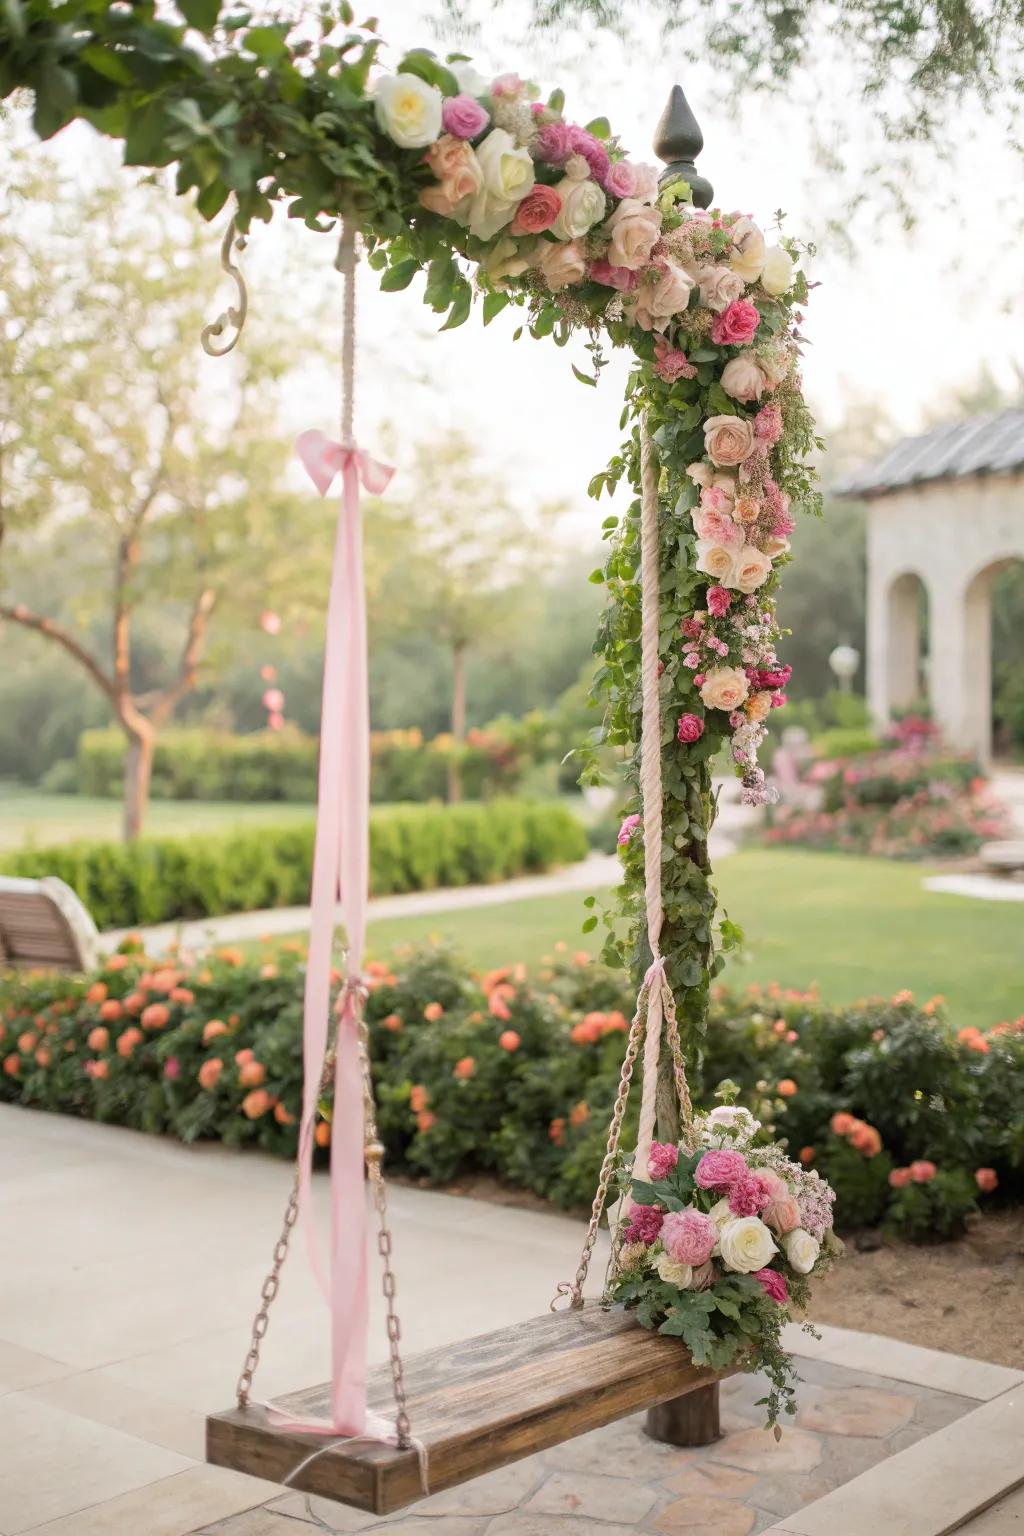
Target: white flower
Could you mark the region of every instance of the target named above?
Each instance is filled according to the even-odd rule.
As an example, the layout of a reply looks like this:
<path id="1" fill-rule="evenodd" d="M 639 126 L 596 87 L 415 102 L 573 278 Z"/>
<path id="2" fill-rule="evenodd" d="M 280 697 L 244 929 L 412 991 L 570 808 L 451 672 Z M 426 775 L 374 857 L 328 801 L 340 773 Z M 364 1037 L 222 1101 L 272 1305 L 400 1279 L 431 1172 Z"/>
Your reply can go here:
<path id="1" fill-rule="evenodd" d="M 469 61 L 455 62 L 448 66 L 458 82 L 460 92 L 475 98 L 484 97 L 490 93 L 490 79 L 481 74 Z"/>
<path id="2" fill-rule="evenodd" d="M 735 1133 L 729 1142 L 748 1142 L 760 1128 L 761 1122 L 755 1119 L 749 1110 L 740 1105 L 720 1105 L 709 1112 L 706 1123 L 709 1130 L 731 1130 Z"/>
<path id="3" fill-rule="evenodd" d="M 806 1230 L 798 1227 L 787 1234 L 782 1240 L 788 1262 L 797 1273 L 805 1275 L 811 1272 L 818 1258 L 821 1246 L 819 1240 Z"/>
<path id="4" fill-rule="evenodd" d="M 424 148 L 438 139 L 442 129 L 442 97 L 438 88 L 412 74 L 400 73 L 383 77 L 378 83 L 375 94 L 375 114 L 380 127 L 399 146 L 405 148 Z"/>
<path id="5" fill-rule="evenodd" d="M 766 581 L 771 571 L 771 561 L 768 555 L 753 545 L 747 544 L 735 555 L 735 562 L 731 570 L 727 584 L 730 588 L 748 594 L 756 590 Z"/>
<path id="6" fill-rule="evenodd" d="M 490 239 L 512 219 L 518 202 L 524 198 L 534 185 L 534 167 L 528 150 L 517 147 L 512 136 L 504 129 L 494 128 L 476 148 L 476 157 L 482 173 L 482 184 L 473 201 L 469 223 L 469 232 L 483 239 Z"/>
<path id="7" fill-rule="evenodd" d="M 731 227 L 730 232 L 734 248 L 730 256 L 730 267 L 748 283 L 754 283 L 760 275 L 765 261 L 766 247 L 763 234 L 753 220 L 744 216 L 737 220 Z"/>
<path id="8" fill-rule="evenodd" d="M 712 1252 L 716 1256 L 720 1254 L 720 1240 L 722 1231 L 727 1224 L 735 1219 L 735 1214 L 732 1210 L 727 1197 L 722 1197 L 711 1209 L 707 1214 L 717 1227 L 719 1234 L 719 1241 Z"/>
<path id="9" fill-rule="evenodd" d="M 532 240 L 518 242 L 510 236 L 503 236 L 490 250 L 481 263 L 481 269 L 488 277 L 493 287 L 500 288 L 504 286 L 507 279 L 521 276 L 534 261 L 537 242 Z"/>
<path id="10" fill-rule="evenodd" d="M 686 1290 L 692 1281 L 693 1271 L 690 1265 L 678 1262 L 672 1259 L 669 1254 L 663 1251 L 657 1258 L 654 1266 L 660 1278 L 667 1283 L 675 1285 L 682 1290 Z"/>
<path id="11" fill-rule="evenodd" d="M 714 477 L 714 467 L 704 461 L 696 461 L 687 467 L 686 473 L 698 486 L 705 487 L 711 485 Z"/>
<path id="12" fill-rule="evenodd" d="M 786 292 L 792 284 L 794 275 L 794 263 L 792 258 L 784 248 L 776 246 L 769 249 L 765 256 L 761 277 L 761 285 L 770 296 L 778 296 Z"/>
<path id="13" fill-rule="evenodd" d="M 697 571 L 712 577 L 715 581 L 722 582 L 731 575 L 734 565 L 734 551 L 726 546 L 709 539 L 698 538 L 696 542 L 697 561 L 695 567 Z"/>
<path id="14" fill-rule="evenodd" d="M 766 1266 L 777 1249 L 776 1245 L 769 1230 L 759 1218 L 752 1216 L 733 1219 L 722 1228 L 719 1244 L 722 1261 L 728 1269 L 741 1273 L 752 1273 Z"/>
<path id="15" fill-rule="evenodd" d="M 606 197 L 604 191 L 587 174 L 586 180 L 568 174 L 554 186 L 554 190 L 561 196 L 562 206 L 551 228 L 552 233 L 560 240 L 571 240 L 583 236 L 598 222 L 604 218 L 606 207 Z M 585 171 L 589 169 L 583 161 Z"/>

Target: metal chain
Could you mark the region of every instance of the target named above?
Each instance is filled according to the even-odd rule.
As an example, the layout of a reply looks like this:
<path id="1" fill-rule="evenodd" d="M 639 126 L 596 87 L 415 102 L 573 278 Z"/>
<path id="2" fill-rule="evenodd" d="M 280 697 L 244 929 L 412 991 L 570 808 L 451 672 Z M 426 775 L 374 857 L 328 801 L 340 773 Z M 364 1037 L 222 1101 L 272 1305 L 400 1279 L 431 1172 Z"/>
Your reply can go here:
<path id="1" fill-rule="evenodd" d="M 282 1269 L 288 1255 L 291 1233 L 299 1215 L 299 1199 L 298 1178 L 296 1174 L 285 1212 L 282 1229 L 274 1248 L 272 1266 L 263 1283 L 261 1290 L 261 1304 L 253 1320 L 250 1344 L 236 1387 L 237 1406 L 243 1410 L 247 1405 L 254 1375 L 259 1364 L 261 1344 L 269 1326 L 269 1309 L 278 1294 Z"/>

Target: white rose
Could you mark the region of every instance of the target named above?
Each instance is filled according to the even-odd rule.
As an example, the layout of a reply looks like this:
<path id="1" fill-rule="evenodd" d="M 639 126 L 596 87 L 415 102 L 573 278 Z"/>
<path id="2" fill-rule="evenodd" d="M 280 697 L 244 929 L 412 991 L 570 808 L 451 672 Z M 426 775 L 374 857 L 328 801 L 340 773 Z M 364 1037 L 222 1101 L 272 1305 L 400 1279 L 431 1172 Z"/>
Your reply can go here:
<path id="1" fill-rule="evenodd" d="M 696 544 L 697 560 L 695 569 L 721 582 L 731 575 L 734 565 L 734 551 L 726 546 L 709 539 L 697 539 Z"/>
<path id="2" fill-rule="evenodd" d="M 722 1228 L 720 1238 L 720 1250 L 722 1261 L 728 1269 L 741 1273 L 752 1273 L 767 1266 L 777 1247 L 768 1229 L 760 1219 L 754 1216 L 733 1219 Z"/>
<path id="3" fill-rule="evenodd" d="M 761 285 L 770 296 L 778 296 L 786 292 L 792 284 L 794 273 L 794 263 L 792 258 L 784 248 L 776 246 L 769 249 L 765 256 L 761 277 Z"/>
<path id="4" fill-rule="evenodd" d="M 461 61 L 448 66 L 458 82 L 461 93 L 476 98 L 487 96 L 490 92 L 490 78 L 483 76 L 469 61 Z"/>
<path id="5" fill-rule="evenodd" d="M 494 128 L 477 147 L 475 152 L 482 175 L 482 184 L 472 203 L 469 224 L 470 233 L 482 239 L 490 239 L 512 219 L 517 205 L 534 186 L 534 167 L 528 149 L 517 147 L 514 138 L 504 129 Z"/>
<path id="6" fill-rule="evenodd" d="M 707 1115 L 707 1126 L 709 1130 L 734 1130 L 737 1134 L 731 1140 L 738 1141 L 749 1141 L 760 1128 L 761 1122 L 755 1119 L 749 1110 L 739 1105 L 719 1105 Z"/>
<path id="7" fill-rule="evenodd" d="M 766 249 L 764 237 L 758 226 L 749 217 L 742 217 L 733 224 L 730 231 L 733 245 L 730 261 L 731 269 L 740 275 L 746 283 L 754 283 L 760 275 L 765 261 Z"/>
<path id="8" fill-rule="evenodd" d="M 536 254 L 536 241 L 518 242 L 510 236 L 503 236 L 492 248 L 481 263 L 481 268 L 495 288 L 503 287 L 507 279 L 520 276 L 533 264 Z"/>
<path id="9" fill-rule="evenodd" d="M 728 583 L 731 588 L 747 594 L 754 592 L 766 581 L 771 571 L 771 561 L 769 556 L 754 546 L 747 544 L 735 555 Z"/>
<path id="10" fill-rule="evenodd" d="M 606 195 L 597 183 L 589 178 L 589 168 L 584 165 L 588 172 L 586 179 L 567 175 L 553 187 L 562 199 L 562 206 L 550 230 L 560 240 L 566 241 L 582 237 L 600 220 L 604 218 L 606 207 Z"/>
<path id="11" fill-rule="evenodd" d="M 735 1219 L 735 1214 L 732 1210 L 727 1197 L 722 1197 L 711 1209 L 707 1214 L 714 1223 L 718 1231 L 720 1240 L 721 1232 L 728 1223 Z M 720 1246 L 717 1242 L 712 1253 L 717 1256 L 720 1252 Z"/>
<path id="12" fill-rule="evenodd" d="M 672 1284 L 683 1290 L 688 1289 L 693 1277 L 693 1271 L 690 1265 L 678 1262 L 672 1259 L 669 1254 L 663 1251 L 657 1258 L 654 1266 L 660 1278 L 667 1283 Z"/>
<path id="13" fill-rule="evenodd" d="M 748 679 L 742 669 L 730 667 L 718 667 L 712 669 L 707 673 L 700 691 L 702 700 L 707 707 L 731 711 L 737 709 L 747 698 L 749 691 Z"/>
<path id="14" fill-rule="evenodd" d="M 697 273 L 701 304 L 717 312 L 724 310 L 730 303 L 742 297 L 745 289 L 745 283 L 739 273 L 720 265 L 701 267 Z"/>
<path id="15" fill-rule="evenodd" d="M 696 461 L 687 467 L 686 473 L 698 486 L 706 487 L 712 484 L 714 477 L 714 467 L 704 461 Z"/>
<path id="16" fill-rule="evenodd" d="M 375 90 L 375 113 L 379 126 L 398 146 L 405 148 L 423 148 L 437 140 L 442 130 L 442 97 L 438 88 L 412 74 L 401 73 L 381 78 Z"/>
<path id="17" fill-rule="evenodd" d="M 805 1275 L 810 1273 L 819 1256 L 821 1246 L 819 1240 L 803 1228 L 796 1228 L 785 1236 L 782 1240 L 787 1259 L 790 1265 L 797 1273 Z"/>

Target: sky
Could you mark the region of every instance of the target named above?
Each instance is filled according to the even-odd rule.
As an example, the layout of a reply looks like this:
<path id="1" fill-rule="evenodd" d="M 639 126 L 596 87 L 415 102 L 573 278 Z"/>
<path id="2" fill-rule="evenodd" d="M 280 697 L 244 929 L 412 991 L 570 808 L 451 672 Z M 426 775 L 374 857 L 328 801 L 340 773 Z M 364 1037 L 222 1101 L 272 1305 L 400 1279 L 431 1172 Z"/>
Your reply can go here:
<path id="1" fill-rule="evenodd" d="M 587 28 L 531 38 L 520 0 L 491 7 L 468 0 L 469 33 L 437 35 L 434 7 L 401 0 L 380 10 L 385 63 L 395 64 L 407 46 L 461 47 L 485 73 L 512 70 L 538 81 L 545 96 L 557 84 L 566 91 L 566 114 L 579 122 L 605 114 L 635 159 L 653 160 L 650 141 L 671 85 L 680 78 L 705 134 L 700 167 L 715 186 L 715 203 L 753 214 L 766 228 L 779 208 L 786 209 L 786 231 L 819 244 L 809 269 L 816 286 L 806 316 L 805 390 L 826 431 L 852 409 L 877 408 L 897 433 L 914 431 L 974 380 L 983 364 L 1009 384 L 1015 359 L 1024 362 L 1024 313 L 1019 272 L 1019 227 L 1007 215 L 1005 189 L 1020 182 L 1020 164 L 984 117 L 965 115 L 957 129 L 963 145 L 951 168 L 938 170 L 923 156 L 912 192 L 920 223 L 908 234 L 893 211 L 884 184 L 840 185 L 816 160 L 811 139 L 838 140 L 867 163 L 874 134 L 865 106 L 854 99 L 841 60 L 826 60 L 829 114 L 794 91 L 782 97 L 733 94 L 707 65 L 679 70 L 670 45 L 634 0 L 627 43 Z M 401 294 L 380 294 L 375 275 L 363 266 L 360 277 L 357 427 L 367 447 L 387 441 L 401 471 L 415 442 L 455 428 L 464 433 L 524 507 L 559 498 L 572 504 L 571 529 L 597 528 L 602 514 L 586 500 L 586 482 L 617 448 L 625 359 L 614 359 L 595 390 L 577 382 L 569 364 L 587 365 L 584 351 L 510 337 L 521 316 L 510 307 L 484 331 L 477 311 L 460 330 L 438 335 L 438 319 L 421 303 L 421 280 Z M 256 230 L 243 260 L 255 313 L 267 306 L 314 314 L 326 337 L 340 336 L 340 282 L 331 270 L 334 242 L 281 219 Z M 318 364 L 306 369 L 299 366 L 287 403 L 288 426 L 333 429 L 337 419 L 336 381 Z M 82 171 L 96 160 L 92 131 L 78 125 L 58 137 L 53 150 L 67 167 Z M 857 213 L 844 216 L 844 197 L 865 193 Z M 210 260 L 216 263 L 222 224 L 210 229 Z M 845 238 L 834 238 L 828 221 L 845 226 Z"/>

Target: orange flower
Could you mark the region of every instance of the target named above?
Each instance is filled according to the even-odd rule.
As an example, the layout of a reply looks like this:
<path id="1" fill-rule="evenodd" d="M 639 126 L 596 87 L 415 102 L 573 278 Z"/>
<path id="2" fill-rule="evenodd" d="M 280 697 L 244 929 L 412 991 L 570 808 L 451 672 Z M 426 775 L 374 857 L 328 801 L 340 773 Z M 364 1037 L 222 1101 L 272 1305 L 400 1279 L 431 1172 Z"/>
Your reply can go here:
<path id="1" fill-rule="evenodd" d="M 426 1133 L 430 1131 L 436 1123 L 436 1115 L 427 1109 L 418 1114 L 416 1122 L 418 1130 L 422 1133 Z"/>
<path id="2" fill-rule="evenodd" d="M 772 1027 L 775 1034 L 779 1036 L 785 1035 L 787 1028 L 786 1020 L 783 1018 L 779 1018 L 774 1023 Z"/>
<path id="3" fill-rule="evenodd" d="M 18 1046 L 20 1051 L 24 1054 L 28 1054 L 32 1052 L 38 1043 L 38 1035 L 31 1031 L 24 1031 L 18 1038 Z"/>
<path id="4" fill-rule="evenodd" d="M 272 1101 L 269 1093 L 264 1088 L 256 1088 L 244 1097 L 241 1106 L 243 1114 L 251 1120 L 261 1117 L 270 1109 Z"/>
<path id="5" fill-rule="evenodd" d="M 893 1169 L 888 1176 L 888 1182 L 890 1186 L 896 1189 L 900 1189 L 906 1187 L 910 1182 L 912 1177 L 910 1168 L 905 1167 Z"/>
<path id="6" fill-rule="evenodd" d="M 923 1005 L 923 1012 L 927 1015 L 933 1015 L 945 1002 L 944 996 L 940 995 L 935 995 Z"/>
<path id="7" fill-rule="evenodd" d="M 396 1013 L 391 1013 L 382 1020 L 382 1027 L 390 1032 L 400 1032 L 403 1028 L 403 1023 L 401 1017 Z"/>
<path id="8" fill-rule="evenodd" d="M 93 1079 L 104 1080 L 109 1076 L 109 1064 L 107 1060 L 101 1059 L 99 1060 L 91 1061 L 86 1064 L 89 1074 Z"/>
<path id="9" fill-rule="evenodd" d="M 972 1025 L 964 1028 L 958 1031 L 957 1040 L 966 1044 L 981 1033 L 977 1026 Z"/>
<path id="10" fill-rule="evenodd" d="M 190 989 L 176 985 L 171 991 L 169 995 L 172 1001 L 184 1004 L 191 1004 L 194 1000 L 194 994 Z"/>
<path id="11" fill-rule="evenodd" d="M 144 1029 L 151 1030 L 157 1030 L 166 1026 L 170 1018 L 170 1011 L 166 1005 L 159 1003 L 154 1003 L 147 1006 L 142 1012 L 140 1021 Z"/>
<path id="12" fill-rule="evenodd" d="M 87 1044 L 90 1049 L 97 1052 L 106 1050 L 109 1044 L 109 1031 L 101 1026 L 95 1026 L 89 1033 L 87 1037 Z"/>
<path id="13" fill-rule="evenodd" d="M 850 1135 L 850 1144 L 867 1158 L 872 1158 L 880 1153 L 882 1149 L 882 1142 L 881 1137 L 877 1129 L 867 1124 L 862 1124 Z"/>
<path id="14" fill-rule="evenodd" d="M 114 954 L 105 961 L 104 967 L 107 971 L 118 972 L 124 969 L 129 964 L 129 956 L 122 954 Z"/>
<path id="15" fill-rule="evenodd" d="M 563 1117 L 557 1117 L 551 1121 L 549 1128 L 549 1139 L 557 1146 L 562 1146 L 564 1143 L 564 1135 L 566 1122 Z"/>
<path id="16" fill-rule="evenodd" d="M 806 1166 L 811 1164 L 815 1160 L 816 1154 L 816 1149 L 812 1146 L 804 1146 L 799 1153 L 799 1159 L 801 1163 Z"/>
<path id="17" fill-rule="evenodd" d="M 411 1090 L 410 1095 L 410 1107 L 413 1113 L 420 1113 L 426 1108 L 429 1101 L 429 1097 L 426 1088 L 422 1085 L 414 1085 Z"/>
<path id="18" fill-rule="evenodd" d="M 937 1174 L 937 1166 L 929 1160 L 916 1160 L 909 1166 L 909 1176 L 916 1183 L 927 1183 L 932 1181 Z"/>
<path id="19" fill-rule="evenodd" d="M 435 1022 L 443 1016 L 445 1010 L 440 1003 L 435 1001 L 428 1004 L 424 1007 L 423 1014 L 424 1018 L 429 1022 Z"/>
<path id="20" fill-rule="evenodd" d="M 218 1037 L 228 1033 L 228 1027 L 222 1020 L 216 1019 L 212 1019 L 205 1024 L 203 1029 L 202 1038 L 204 1043 L 208 1043 Z"/>
<path id="21" fill-rule="evenodd" d="M 176 970 L 164 968 L 155 972 L 150 981 L 150 985 L 153 990 L 166 994 L 172 992 L 179 979 L 179 974 Z"/>
<path id="22" fill-rule="evenodd" d="M 86 993 L 86 1001 L 91 1004 L 100 1004 L 105 1000 L 108 994 L 108 989 L 106 984 L 100 980 L 91 984 Z"/>
<path id="23" fill-rule="evenodd" d="M 837 1112 L 831 1117 L 830 1127 L 834 1134 L 844 1137 L 850 1134 L 857 1124 L 854 1117 L 846 1112 Z"/>
<path id="24" fill-rule="evenodd" d="M 236 1063 L 240 1066 L 254 1059 L 255 1054 L 253 1048 L 243 1048 L 236 1052 L 234 1058 Z"/>
<path id="25" fill-rule="evenodd" d="M 471 1056 L 465 1056 L 456 1063 L 453 1071 L 453 1075 L 456 1079 L 463 1080 L 471 1078 L 475 1073 L 476 1068 L 475 1059 Z"/>
<path id="26" fill-rule="evenodd" d="M 602 1032 L 604 1034 L 616 1032 L 625 1032 L 627 1029 L 627 1023 L 625 1018 L 621 1011 L 616 1010 L 607 1014 L 605 1018 L 605 1023 Z"/>
<path id="27" fill-rule="evenodd" d="M 791 1097 L 796 1095 L 798 1091 L 797 1084 L 791 1079 L 786 1078 L 780 1081 L 777 1086 L 777 1090 L 778 1094 L 784 1097 Z"/>
<path id="28" fill-rule="evenodd" d="M 502 1022 L 507 1022 L 511 1017 L 511 1012 L 501 991 L 496 989 L 491 995 L 489 1002 L 489 1010 L 492 1016 Z"/>
<path id="29" fill-rule="evenodd" d="M 894 994 L 891 1000 L 892 1006 L 899 1006 L 913 1002 L 913 993 L 908 989 L 903 989 Z"/>
<path id="30" fill-rule="evenodd" d="M 241 1086 L 254 1089 L 263 1084 L 266 1078 L 266 1067 L 261 1063 L 254 1060 L 247 1060 L 239 1067 L 239 1082 Z"/>
<path id="31" fill-rule="evenodd" d="M 261 966 L 259 974 L 262 979 L 275 979 L 279 973 L 278 967 L 275 963 L 267 962 Z"/>
<path id="32" fill-rule="evenodd" d="M 233 967 L 241 966 L 244 962 L 244 954 L 238 948 L 225 947 L 217 951 L 217 958 L 227 965 Z"/>
<path id="33" fill-rule="evenodd" d="M 976 1170 L 975 1179 L 978 1189 L 983 1193 L 993 1192 L 999 1185 L 998 1175 L 994 1169 L 986 1167 Z"/>
<path id="34" fill-rule="evenodd" d="M 581 968 L 590 964 L 591 960 L 591 956 L 589 952 L 585 950 L 577 950 L 572 957 L 572 962 L 574 966 Z"/>
<path id="35" fill-rule="evenodd" d="M 278 1124 L 284 1126 L 294 1123 L 295 1117 L 288 1112 L 285 1106 L 282 1102 L 278 1101 L 274 1107 L 274 1117 Z"/>
<path id="36" fill-rule="evenodd" d="M 484 974 L 480 983 L 484 995 L 488 997 L 495 987 L 509 980 L 512 973 L 510 967 L 503 967 Z"/>
<path id="37" fill-rule="evenodd" d="M 965 1042 L 967 1048 L 979 1053 L 986 1054 L 991 1050 L 988 1042 L 980 1033 L 972 1037 Z"/>
<path id="38" fill-rule="evenodd" d="M 126 1059 L 131 1056 L 136 1045 L 144 1038 L 142 1033 L 137 1027 L 130 1027 L 121 1033 L 118 1039 L 116 1048 L 119 1055 Z"/>
<path id="39" fill-rule="evenodd" d="M 145 993 L 137 990 L 125 997 L 123 1004 L 124 1011 L 132 1015 L 138 1015 L 146 1005 L 146 1000 Z"/>
<path id="40" fill-rule="evenodd" d="M 589 1108 L 585 1101 L 580 1101 L 572 1109 L 569 1116 L 569 1122 L 572 1127 L 576 1128 L 584 1124 L 589 1119 Z"/>
<path id="41" fill-rule="evenodd" d="M 219 1058 L 211 1058 L 204 1062 L 200 1067 L 197 1075 L 200 1086 L 205 1089 L 211 1090 L 217 1085 L 223 1069 L 223 1061 Z"/>
<path id="42" fill-rule="evenodd" d="M 38 1066 L 45 1069 L 51 1065 L 52 1058 L 49 1050 L 46 1046 L 41 1046 L 36 1050 L 34 1058 Z"/>
<path id="43" fill-rule="evenodd" d="M 321 1148 L 325 1148 L 329 1146 L 331 1141 L 331 1127 L 329 1123 L 325 1121 L 321 1121 L 315 1126 L 314 1137 L 316 1145 Z"/>
<path id="44" fill-rule="evenodd" d="M 516 1051 L 519 1047 L 521 1043 L 521 1037 L 513 1030 L 506 1030 L 499 1037 L 498 1044 L 504 1050 L 511 1053 Z"/>
<path id="45" fill-rule="evenodd" d="M 100 1018 L 107 1022 L 115 1022 L 123 1016 L 124 1010 L 122 1003 L 116 999 L 108 999 L 101 1004 L 99 1011 Z"/>

